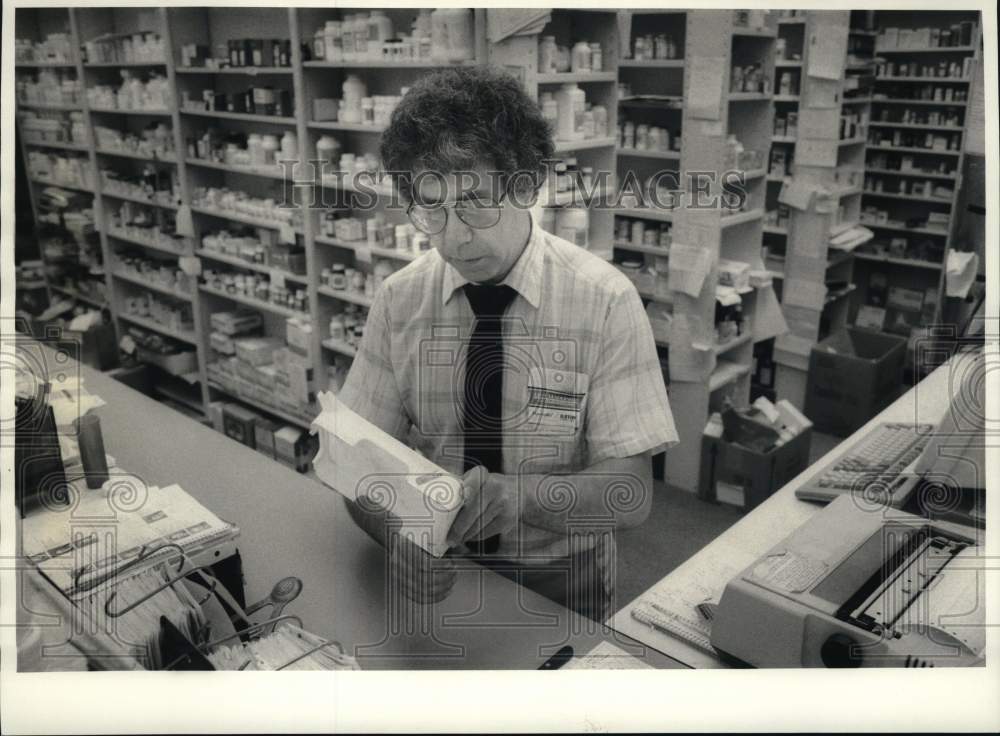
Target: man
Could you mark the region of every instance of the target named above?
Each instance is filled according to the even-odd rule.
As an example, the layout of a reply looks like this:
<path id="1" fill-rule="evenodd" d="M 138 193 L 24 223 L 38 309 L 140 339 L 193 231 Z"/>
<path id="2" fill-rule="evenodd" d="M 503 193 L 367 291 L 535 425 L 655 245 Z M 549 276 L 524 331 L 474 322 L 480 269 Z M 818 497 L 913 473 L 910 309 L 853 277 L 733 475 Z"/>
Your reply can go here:
<path id="1" fill-rule="evenodd" d="M 538 227 L 529 210 L 553 147 L 548 125 L 516 79 L 494 69 L 477 67 L 450 69 L 424 77 L 405 95 L 381 141 L 382 162 L 394 179 L 414 226 L 428 235 L 435 249 L 386 280 L 370 310 L 365 336 L 339 398 L 384 431 L 412 444 L 445 470 L 462 476 L 464 504 L 449 532 L 450 556 L 470 556 L 584 615 L 601 621 L 611 612 L 614 530 L 639 525 L 648 516 L 652 491 L 650 456 L 677 441 L 651 330 L 635 287 L 611 265 Z M 385 516 L 350 503 L 353 518 L 388 549 L 391 571 L 410 598 L 429 602 L 447 595 L 455 579 L 447 558 L 437 561 L 393 532 Z"/>

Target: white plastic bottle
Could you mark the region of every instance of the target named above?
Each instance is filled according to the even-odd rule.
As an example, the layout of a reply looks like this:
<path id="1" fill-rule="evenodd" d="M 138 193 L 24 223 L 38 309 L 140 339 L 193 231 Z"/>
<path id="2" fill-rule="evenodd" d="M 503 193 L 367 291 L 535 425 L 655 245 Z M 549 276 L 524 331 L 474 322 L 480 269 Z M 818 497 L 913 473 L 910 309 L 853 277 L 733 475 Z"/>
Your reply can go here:
<path id="1" fill-rule="evenodd" d="M 438 8 L 430 13 L 431 20 L 432 60 L 438 62 L 445 62 L 449 60 L 449 47 L 447 9 Z"/>
<path id="2" fill-rule="evenodd" d="M 357 60 L 355 49 L 354 26 L 354 20 L 355 16 L 352 14 L 347 14 L 341 24 L 341 44 L 343 57 L 343 61 L 350 62 Z"/>
<path id="3" fill-rule="evenodd" d="M 393 37 L 393 24 L 391 19 L 381 10 L 373 10 L 368 20 L 368 37 L 369 43 L 375 42 L 380 44 Z"/>
<path id="4" fill-rule="evenodd" d="M 576 207 L 566 207 L 557 211 L 556 218 L 556 235 L 586 249 L 589 241 L 589 215 L 587 209 Z"/>
<path id="5" fill-rule="evenodd" d="M 540 100 L 540 105 L 543 118 L 549 123 L 553 130 L 556 130 L 558 123 L 558 104 L 554 96 L 551 92 L 542 92 Z"/>
<path id="6" fill-rule="evenodd" d="M 332 165 L 338 159 L 341 146 L 337 140 L 331 136 L 327 135 L 323 135 L 319 140 L 316 145 L 317 158 L 321 160 L 324 164 L 328 164 Z M 327 165 L 323 168 L 329 168 Z"/>
<path id="7" fill-rule="evenodd" d="M 342 86 L 343 94 L 343 114 L 341 117 L 341 122 L 357 124 L 362 122 L 362 99 L 367 96 L 367 91 L 366 86 L 356 74 L 350 74 L 344 82 Z"/>
<path id="8" fill-rule="evenodd" d="M 475 57 L 473 18 L 472 9 L 453 8 L 445 10 L 447 33 L 448 60 L 452 62 L 472 61 Z"/>
<path id="9" fill-rule="evenodd" d="M 571 71 L 575 73 L 591 71 L 591 60 L 592 52 L 589 44 L 584 41 L 579 41 L 573 46 L 571 54 Z"/>
<path id="10" fill-rule="evenodd" d="M 332 20 L 326 22 L 323 32 L 325 61 L 338 63 L 343 61 L 343 52 L 342 23 L 339 21 Z"/>
<path id="11" fill-rule="evenodd" d="M 368 15 L 360 13 L 355 16 L 354 24 L 355 54 L 357 60 L 362 61 L 368 59 Z"/>
<path id="12" fill-rule="evenodd" d="M 556 96 L 558 112 L 557 139 L 566 141 L 581 140 L 583 132 L 583 114 L 585 110 L 585 92 L 573 82 L 562 85 Z"/>
<path id="13" fill-rule="evenodd" d="M 281 140 L 281 158 L 284 160 L 298 160 L 298 144 L 296 134 L 289 130 L 285 132 Z"/>
<path id="14" fill-rule="evenodd" d="M 538 74 L 552 74 L 556 72 L 556 59 L 558 51 L 554 35 L 543 36 L 539 45 L 538 70 Z"/>

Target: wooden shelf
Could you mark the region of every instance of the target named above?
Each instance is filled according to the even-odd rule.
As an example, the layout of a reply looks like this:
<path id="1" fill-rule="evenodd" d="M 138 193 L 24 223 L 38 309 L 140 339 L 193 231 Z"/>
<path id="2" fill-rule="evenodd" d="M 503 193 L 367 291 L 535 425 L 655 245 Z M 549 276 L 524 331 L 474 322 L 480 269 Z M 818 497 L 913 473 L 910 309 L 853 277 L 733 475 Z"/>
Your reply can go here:
<path id="1" fill-rule="evenodd" d="M 35 184 L 75 190 L 93 195 L 95 192 L 93 188 L 78 184 L 61 182 L 45 179 L 41 177 L 33 176 L 28 179 Z"/>
<path id="2" fill-rule="evenodd" d="M 119 193 L 115 192 L 106 192 L 102 190 L 102 196 L 120 200 L 129 201 L 147 206 L 163 208 L 163 209 L 178 210 L 178 204 L 163 201 L 153 200 L 139 196 Z"/>
<path id="3" fill-rule="evenodd" d="M 112 238 L 148 249 L 168 254 L 177 257 L 190 254 L 188 252 L 174 249 L 167 246 L 156 243 L 131 236 L 122 231 L 119 231 L 112 228 L 108 228 L 106 235 Z"/>
<path id="4" fill-rule="evenodd" d="M 164 67 L 167 65 L 165 60 L 157 61 L 143 61 L 121 62 L 88 62 L 83 64 L 84 68 L 91 69 L 100 69 L 107 68 L 111 69 L 120 68 L 135 68 Z"/>
<path id="5" fill-rule="evenodd" d="M 870 121 L 868 126 L 875 127 L 895 128 L 923 130 L 934 130 L 957 133 L 961 134 L 965 131 L 963 126 L 922 124 L 895 122 Z"/>
<path id="6" fill-rule="evenodd" d="M 618 215 L 664 222 L 673 222 L 673 211 L 669 210 L 652 208 L 623 208 L 616 209 L 615 214 Z"/>
<path id="7" fill-rule="evenodd" d="M 730 102 L 746 102 L 769 101 L 773 101 L 773 95 L 767 93 L 745 92 L 732 92 L 727 95 Z"/>
<path id="8" fill-rule="evenodd" d="M 778 94 L 773 96 L 773 100 L 776 102 L 795 103 L 800 103 L 800 95 L 796 94 L 790 94 L 786 95 L 782 94 Z"/>
<path id="9" fill-rule="evenodd" d="M 574 141 L 562 141 L 556 140 L 554 148 L 555 152 L 567 152 L 609 147 L 615 147 L 617 143 L 617 137 L 608 137 Z"/>
<path id="10" fill-rule="evenodd" d="M 555 85 L 569 83 L 612 83 L 617 82 L 617 74 L 613 71 L 603 71 L 601 72 L 576 72 L 549 74 L 538 74 L 535 78 L 538 85 Z"/>
<path id="11" fill-rule="evenodd" d="M 75 68 L 76 64 L 72 62 L 60 61 L 41 61 L 37 62 L 15 62 L 15 69 L 59 69 L 57 68 L 71 69 Z"/>
<path id="12" fill-rule="evenodd" d="M 335 290 L 326 286 L 319 286 L 317 290 L 320 294 L 334 299 L 359 305 L 368 308 L 372 307 L 373 301 L 362 293 L 349 290 Z"/>
<path id="13" fill-rule="evenodd" d="M 892 146 L 888 146 L 869 143 L 867 147 L 868 151 L 883 151 L 905 153 L 914 153 L 939 156 L 961 156 L 962 152 L 953 150 L 937 150 L 926 148 Z"/>
<path id="14" fill-rule="evenodd" d="M 103 114 L 115 114 L 141 116 L 160 116 L 171 117 L 171 112 L 166 109 L 142 109 L 144 110 L 131 109 L 89 107 L 89 112 Z"/>
<path id="15" fill-rule="evenodd" d="M 281 419 L 302 429 L 310 429 L 310 422 L 273 405 L 254 399 L 236 391 L 227 388 L 212 378 L 207 382 L 210 388 L 225 394 L 264 412 L 280 418 Z"/>
<path id="16" fill-rule="evenodd" d="M 762 219 L 764 215 L 764 208 L 757 209 L 732 215 L 725 215 L 720 218 L 720 225 L 723 229 Z"/>
<path id="17" fill-rule="evenodd" d="M 286 178 L 284 168 L 280 166 L 272 166 L 264 167 L 232 165 L 218 162 L 195 158 L 187 158 L 184 163 L 196 167 L 218 170 L 227 172 L 260 177 L 283 180 Z M 293 167 L 297 166 L 299 162 L 296 162 Z"/>
<path id="18" fill-rule="evenodd" d="M 867 228 L 922 235 L 935 236 L 947 238 L 950 233 L 946 230 L 939 230 L 931 228 L 913 228 L 899 225 L 885 224 L 879 224 L 867 222 L 861 222 L 860 224 Z"/>
<path id="19" fill-rule="evenodd" d="M 176 300 L 189 302 L 192 301 L 193 295 L 189 293 L 181 292 L 146 279 L 119 271 L 112 269 L 111 272 L 114 278 L 134 284 L 140 287 L 164 294 Z"/>
<path id="20" fill-rule="evenodd" d="M 251 76 L 260 75 L 290 75 L 294 73 L 293 67 L 231 67 L 219 68 L 197 67 L 187 67 L 179 66 L 174 69 L 177 74 L 192 75 L 210 75 L 214 74 Z"/>
<path id="21" fill-rule="evenodd" d="M 675 160 L 679 161 L 681 157 L 681 151 L 670 151 L 646 150 L 631 148 L 624 148 L 618 147 L 617 154 L 621 156 L 637 158 L 663 160 Z"/>
<path id="22" fill-rule="evenodd" d="M 203 206 L 193 205 L 191 208 L 192 212 L 203 215 L 215 217 L 256 227 L 261 227 L 273 229 L 280 229 L 283 224 L 277 221 L 255 218 L 227 210 L 219 210 L 212 208 Z M 297 229 L 295 234 L 302 234 Z"/>
<path id="23" fill-rule="evenodd" d="M 357 132 L 375 134 L 382 134 L 388 127 L 384 125 L 370 125 L 338 122 L 318 121 L 311 121 L 307 123 L 307 127 L 311 129 L 322 130 L 327 130 L 343 132 Z"/>
<path id="24" fill-rule="evenodd" d="M 801 67 L 803 63 L 802 60 L 775 60 L 775 67 L 790 68 L 796 68 Z"/>
<path id="25" fill-rule="evenodd" d="M 953 199 L 949 199 L 908 194 L 864 190 L 863 193 L 866 196 L 895 199 L 899 200 L 944 205 L 951 205 Z"/>
<path id="26" fill-rule="evenodd" d="M 296 125 L 296 121 L 294 117 L 288 117 L 242 113 L 188 109 L 181 108 L 179 113 L 186 115 L 253 122 L 265 123 L 282 126 L 292 126 Z"/>
<path id="27" fill-rule="evenodd" d="M 855 137 L 857 138 L 844 139 L 838 140 L 838 146 L 843 147 L 863 144 L 867 143 L 867 137 Z"/>
<path id="28" fill-rule="evenodd" d="M 74 143 L 51 141 L 41 141 L 25 139 L 23 144 L 30 147 L 41 147 L 80 152 L 86 152 L 90 149 L 87 145 Z"/>
<path id="29" fill-rule="evenodd" d="M 618 65 L 619 69 L 647 69 L 670 68 L 683 68 L 685 64 L 685 59 L 666 59 L 640 60 L 624 59 L 619 61 Z"/>
<path id="30" fill-rule="evenodd" d="M 309 69 L 332 69 L 341 68 L 345 69 L 414 70 L 448 68 L 459 66 L 472 66 L 475 62 L 463 62 L 459 63 L 445 61 L 423 60 L 408 60 L 404 62 L 388 62 L 375 60 L 369 61 L 349 61 L 331 62 L 323 60 L 303 61 L 303 67 Z"/>
<path id="31" fill-rule="evenodd" d="M 915 259 L 902 258 L 855 251 L 854 257 L 861 260 L 874 262 L 878 262 L 909 267 L 940 271 L 942 267 L 941 263 L 937 263 Z"/>
<path id="32" fill-rule="evenodd" d="M 764 38 L 773 39 L 777 35 L 776 30 L 768 28 L 749 28 L 734 26 L 731 34 L 735 37 L 743 37 Z"/>
<path id="33" fill-rule="evenodd" d="M 285 317 L 297 317 L 308 316 L 307 312 L 300 312 L 290 308 L 238 294 L 231 294 L 227 292 L 209 287 L 204 284 L 200 284 L 198 289 L 202 292 L 239 303 L 264 311 Z"/>
<path id="34" fill-rule="evenodd" d="M 769 234 L 783 236 L 787 237 L 788 233 L 788 229 L 783 227 L 771 225 L 764 224 L 763 229 L 763 233 Z"/>
<path id="35" fill-rule="evenodd" d="M 911 105 L 934 106 L 964 107 L 967 106 L 967 101 L 948 101 L 926 100 L 880 97 L 874 95 L 871 99 L 871 104 L 888 104 Z"/>
<path id="36" fill-rule="evenodd" d="M 955 181 L 958 176 L 954 173 L 945 174 L 925 172 L 917 170 L 905 170 L 885 169 L 870 167 L 865 167 L 865 174 L 875 174 L 895 176 L 901 176 L 926 179 L 929 178 Z"/>
<path id="37" fill-rule="evenodd" d="M 723 360 L 718 360 L 716 368 L 709 377 L 709 391 L 714 392 L 729 385 L 741 377 L 750 373 L 751 366 L 747 364 L 739 364 Z"/>
<path id="38" fill-rule="evenodd" d="M 99 155 L 113 156 L 155 163 L 173 164 L 177 163 L 176 158 L 163 158 L 146 156 L 121 150 L 97 148 L 95 152 Z"/>
<path id="39" fill-rule="evenodd" d="M 196 337 L 193 331 L 187 331 L 177 330 L 161 324 L 151 319 L 122 312 L 118 312 L 118 318 L 132 323 L 138 326 L 195 346 L 197 345 Z"/>
<path id="40" fill-rule="evenodd" d="M 921 54 L 944 53 L 967 53 L 976 51 L 976 46 L 954 46 L 952 47 L 932 47 L 910 48 L 886 48 L 876 47 L 874 52 L 878 55 L 887 54 L 912 54 L 916 53 Z"/>
<path id="41" fill-rule="evenodd" d="M 80 301 L 97 308 L 105 308 L 108 304 L 107 300 L 98 300 L 72 289 L 50 284 L 48 288 L 53 291 L 66 296 Z M 40 288 L 46 285 L 44 281 L 39 284 Z M 17 288 L 21 288 L 20 284 Z"/>
<path id="42" fill-rule="evenodd" d="M 933 77 L 911 76 L 875 76 L 875 82 L 884 82 L 925 83 L 932 83 L 936 84 L 945 83 L 968 83 L 970 79 L 959 77 Z"/>
<path id="43" fill-rule="evenodd" d="M 637 252 L 656 256 L 669 257 L 669 248 L 665 247 L 640 245 L 636 246 L 626 241 L 614 241 L 613 246 L 618 249 L 625 250 L 632 252 Z"/>
<path id="44" fill-rule="evenodd" d="M 39 103 L 21 102 L 17 102 L 19 108 L 41 110 L 72 112 L 83 112 L 82 106 L 78 104 Z"/>
<path id="45" fill-rule="evenodd" d="M 211 260 L 229 264 L 233 266 L 266 274 L 278 274 L 282 279 L 303 284 L 308 284 L 308 276 L 304 274 L 294 274 L 283 269 L 262 264 L 250 262 L 238 257 L 203 248 L 195 251 L 194 255 Z"/>
<path id="46" fill-rule="evenodd" d="M 797 141 L 797 137 L 784 135 L 785 136 L 772 136 L 771 141 L 772 143 L 787 144 L 795 144 Z"/>

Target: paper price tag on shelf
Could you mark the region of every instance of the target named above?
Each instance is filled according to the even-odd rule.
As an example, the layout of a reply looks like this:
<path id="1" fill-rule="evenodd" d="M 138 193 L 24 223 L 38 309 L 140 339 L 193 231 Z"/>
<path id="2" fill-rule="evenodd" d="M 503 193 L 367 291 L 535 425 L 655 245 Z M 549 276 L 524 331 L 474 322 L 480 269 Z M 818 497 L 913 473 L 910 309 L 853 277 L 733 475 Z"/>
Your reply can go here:
<path id="1" fill-rule="evenodd" d="M 194 256 L 180 256 L 178 259 L 178 265 L 185 274 L 195 277 L 201 274 L 202 270 L 201 258 Z"/>
<path id="2" fill-rule="evenodd" d="M 372 263 L 372 254 L 371 247 L 365 244 L 359 244 L 354 247 L 356 259 L 357 263 Z"/>
<path id="3" fill-rule="evenodd" d="M 175 219 L 175 230 L 178 235 L 189 237 L 195 237 L 193 222 L 192 211 L 189 205 L 181 205 L 178 209 Z"/>
<path id="4" fill-rule="evenodd" d="M 278 228 L 279 238 L 282 243 L 290 244 L 294 245 L 296 243 L 296 239 L 294 230 L 289 222 L 281 222 Z"/>

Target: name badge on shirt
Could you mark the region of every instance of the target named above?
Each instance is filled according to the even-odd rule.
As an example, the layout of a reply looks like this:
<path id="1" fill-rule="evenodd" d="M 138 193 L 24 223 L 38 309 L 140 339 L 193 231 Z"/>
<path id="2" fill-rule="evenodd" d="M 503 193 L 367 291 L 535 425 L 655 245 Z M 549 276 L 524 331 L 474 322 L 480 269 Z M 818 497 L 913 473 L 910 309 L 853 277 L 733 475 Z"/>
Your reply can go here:
<path id="1" fill-rule="evenodd" d="M 529 422 L 539 430 L 547 433 L 568 434 L 575 434 L 581 426 L 587 391 L 589 384 L 589 375 L 565 370 L 535 368 L 531 370 L 528 381 L 528 408 Z"/>

